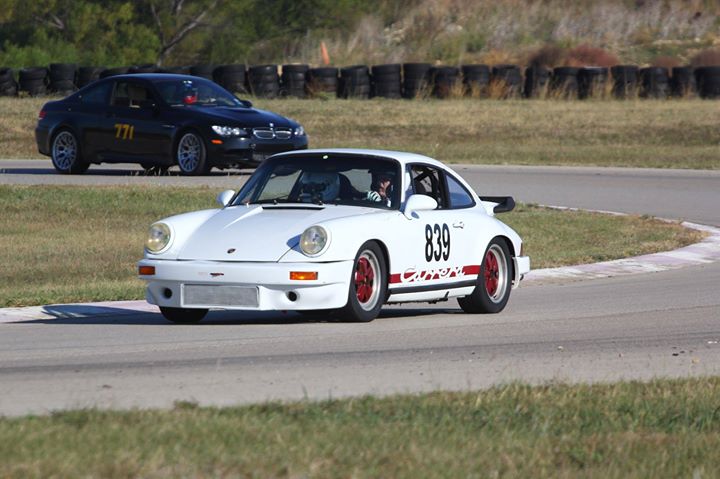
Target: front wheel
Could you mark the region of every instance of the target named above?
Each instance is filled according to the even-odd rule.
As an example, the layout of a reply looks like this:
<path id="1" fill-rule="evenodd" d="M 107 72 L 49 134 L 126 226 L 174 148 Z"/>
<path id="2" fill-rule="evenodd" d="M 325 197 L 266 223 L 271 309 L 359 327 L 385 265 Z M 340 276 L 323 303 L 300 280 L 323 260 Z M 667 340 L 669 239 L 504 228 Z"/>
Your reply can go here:
<path id="1" fill-rule="evenodd" d="M 503 310 L 507 303 L 512 289 L 511 284 L 513 276 L 513 268 L 512 259 L 507 244 L 499 238 L 494 238 L 489 244 L 484 256 L 475 288 L 470 295 L 458 299 L 459 306 L 467 313 L 498 313 Z"/>
<path id="2" fill-rule="evenodd" d="M 168 320 L 172 322 L 186 324 L 197 323 L 203 319 L 208 312 L 208 309 L 196 309 L 184 308 L 164 307 L 160 307 L 160 310 L 163 316 Z"/>
<path id="3" fill-rule="evenodd" d="M 84 173 L 89 167 L 89 163 L 85 162 L 82 157 L 80 145 L 74 133 L 66 129 L 58 132 L 53 139 L 51 149 L 51 157 L 54 168 L 60 173 L 65 174 L 75 174 Z"/>
<path id="4" fill-rule="evenodd" d="M 196 133 L 192 132 L 188 132 L 183 134 L 177 144 L 175 154 L 175 160 L 180 170 L 183 175 L 202 175 L 208 173 L 210 169 L 207 163 L 207 153 L 203 139 Z"/>
<path id="5" fill-rule="evenodd" d="M 379 246 L 373 242 L 366 242 L 361 247 L 355 259 L 350 281 L 347 304 L 339 312 L 339 317 L 345 322 L 370 322 L 376 318 L 386 298 L 387 282 L 386 266 L 384 256 Z"/>

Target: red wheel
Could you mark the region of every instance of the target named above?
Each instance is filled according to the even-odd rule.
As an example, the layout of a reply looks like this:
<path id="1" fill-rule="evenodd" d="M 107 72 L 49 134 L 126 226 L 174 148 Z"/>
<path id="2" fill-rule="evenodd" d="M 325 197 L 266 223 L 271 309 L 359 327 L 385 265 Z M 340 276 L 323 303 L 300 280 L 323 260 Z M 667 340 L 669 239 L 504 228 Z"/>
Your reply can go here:
<path id="1" fill-rule="evenodd" d="M 508 300 L 511 290 L 511 284 L 513 273 L 511 257 L 506 241 L 496 238 L 489 244 L 484 256 L 477 284 L 473 292 L 469 295 L 458 299 L 459 304 L 464 311 L 470 313 L 496 313 L 503 310 Z"/>
<path id="2" fill-rule="evenodd" d="M 340 311 L 340 315 L 345 321 L 362 322 L 372 321 L 378 314 L 384 302 L 386 287 L 386 269 L 384 257 L 379 246 L 373 242 L 368 242 L 361 247 L 356 257 L 353 268 L 348 295 L 348 301 L 345 307 Z"/>

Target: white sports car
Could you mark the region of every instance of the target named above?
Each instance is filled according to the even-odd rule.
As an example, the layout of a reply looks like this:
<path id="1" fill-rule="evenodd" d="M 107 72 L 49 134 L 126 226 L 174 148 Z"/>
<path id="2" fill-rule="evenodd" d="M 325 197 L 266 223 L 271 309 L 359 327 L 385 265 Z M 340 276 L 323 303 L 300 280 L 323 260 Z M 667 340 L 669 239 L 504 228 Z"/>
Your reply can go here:
<path id="1" fill-rule="evenodd" d="M 192 212 L 167 218 L 150 226 L 144 259 L 139 262 L 139 277 L 147 282 L 147 301 L 158 306 L 169 321 L 185 323 L 200 321 L 210 309 L 251 310 L 289 310 L 348 321 L 372 321 L 385 303 L 436 302 L 455 297 L 467 313 L 498 313 L 506 306 L 511 290 L 531 268 L 529 258 L 523 255 L 522 240 L 515 231 L 494 217 L 494 213 L 513 210 L 514 204 L 512 197 L 479 197 L 459 175 L 436 160 L 416 154 L 373 150 L 332 149 L 282 153 L 265 160 L 237 193 L 230 190 L 220 193 L 217 199 L 223 208 Z"/>

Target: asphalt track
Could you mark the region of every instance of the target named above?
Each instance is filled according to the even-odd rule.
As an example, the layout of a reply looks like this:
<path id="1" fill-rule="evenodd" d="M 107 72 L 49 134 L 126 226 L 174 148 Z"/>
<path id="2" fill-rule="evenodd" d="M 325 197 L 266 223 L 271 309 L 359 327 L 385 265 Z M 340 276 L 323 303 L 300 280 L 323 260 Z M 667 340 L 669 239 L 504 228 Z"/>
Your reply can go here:
<path id="1" fill-rule="evenodd" d="M 171 325 L 154 312 L 73 319 L 72 311 L 64 310 L 59 319 L 0 324 L 0 414 L 16 415 L 79 407 L 168 407 L 178 400 L 196 401 L 202 405 L 225 405 L 276 399 L 324 399 L 371 393 L 380 395 L 441 389 L 460 390 L 481 388 L 510 381 L 602 381 L 716 375 L 720 372 L 720 263 L 715 262 L 670 271 L 591 280 L 559 280 L 534 282 L 514 291 L 507 309 L 499 315 L 465 315 L 453 301 L 432 306 L 422 304 L 385 308 L 379 319 L 370 324 L 343 324 L 314 321 L 289 313 L 212 313 L 198 326 Z M 510 194 L 523 201 L 652 215 L 720 226 L 720 172 L 705 171 L 493 166 L 456 167 L 483 195 Z M 247 175 L 216 175 L 206 178 L 142 177 L 135 166 L 92 167 L 88 175 L 73 177 L 53 174 L 48 161 L 0 161 L 0 183 L 47 184 L 207 184 L 218 189 L 239 186 Z"/>

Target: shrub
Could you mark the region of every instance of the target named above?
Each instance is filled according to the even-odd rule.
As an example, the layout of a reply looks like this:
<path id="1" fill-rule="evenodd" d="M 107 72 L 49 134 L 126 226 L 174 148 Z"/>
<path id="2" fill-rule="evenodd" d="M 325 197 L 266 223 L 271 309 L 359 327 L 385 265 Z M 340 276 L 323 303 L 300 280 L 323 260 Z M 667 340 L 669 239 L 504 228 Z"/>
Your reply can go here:
<path id="1" fill-rule="evenodd" d="M 693 57 L 690 62 L 693 67 L 714 66 L 720 66 L 720 49 L 707 49 L 702 51 Z"/>
<path id="2" fill-rule="evenodd" d="M 569 50 L 565 63 L 565 66 L 573 66 L 577 67 L 590 66 L 609 67 L 620 63 L 619 59 L 613 54 L 601 48 L 595 47 L 585 44 L 584 44 Z"/>

